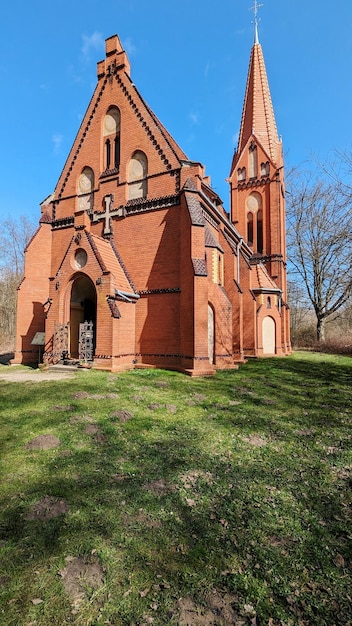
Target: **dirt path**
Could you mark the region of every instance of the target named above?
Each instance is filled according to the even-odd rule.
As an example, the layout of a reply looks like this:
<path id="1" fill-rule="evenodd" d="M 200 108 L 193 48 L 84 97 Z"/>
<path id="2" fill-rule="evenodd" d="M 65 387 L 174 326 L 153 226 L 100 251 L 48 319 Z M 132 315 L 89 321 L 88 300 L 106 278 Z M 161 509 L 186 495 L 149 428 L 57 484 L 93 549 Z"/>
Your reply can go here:
<path id="1" fill-rule="evenodd" d="M 14 357 L 14 354 L 8 346 L 2 346 L 0 349 L 0 381 L 4 380 L 8 382 L 33 382 L 35 383 L 49 381 L 53 381 L 72 378 L 75 372 L 71 371 L 65 372 L 59 371 L 32 369 L 28 368 L 24 370 L 15 368 L 10 365 L 11 361 Z"/>
<path id="2" fill-rule="evenodd" d="M 0 367 L 0 381 L 3 380 L 9 382 L 30 382 L 37 383 L 47 381 L 53 381 L 65 379 L 69 379 L 73 377 L 74 373 L 68 373 L 51 371 L 47 371 L 33 370 L 34 371 L 12 369 L 11 367 Z"/>

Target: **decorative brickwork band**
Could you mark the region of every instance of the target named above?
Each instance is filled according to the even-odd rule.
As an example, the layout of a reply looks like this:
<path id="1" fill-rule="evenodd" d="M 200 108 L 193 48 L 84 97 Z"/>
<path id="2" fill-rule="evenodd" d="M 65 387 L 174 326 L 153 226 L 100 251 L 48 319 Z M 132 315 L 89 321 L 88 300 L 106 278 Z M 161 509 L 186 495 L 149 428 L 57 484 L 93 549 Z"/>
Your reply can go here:
<path id="1" fill-rule="evenodd" d="M 181 289 L 179 288 L 160 288 L 162 289 L 158 289 L 146 290 L 138 291 L 138 293 L 141 297 L 151 295 L 156 295 L 176 293 L 181 293 Z"/>
<path id="2" fill-rule="evenodd" d="M 72 216 L 73 217 L 68 217 L 52 221 L 52 228 L 53 230 L 57 230 L 65 228 L 69 228 L 74 226 L 74 217 Z"/>

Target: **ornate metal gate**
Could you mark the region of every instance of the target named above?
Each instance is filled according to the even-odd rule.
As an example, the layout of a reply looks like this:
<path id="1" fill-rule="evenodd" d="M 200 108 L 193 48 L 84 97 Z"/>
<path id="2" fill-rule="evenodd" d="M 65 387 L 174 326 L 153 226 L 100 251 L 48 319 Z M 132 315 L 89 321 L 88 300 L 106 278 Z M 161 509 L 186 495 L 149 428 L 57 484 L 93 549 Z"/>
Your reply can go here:
<path id="1" fill-rule="evenodd" d="M 54 328 L 53 356 L 53 362 L 56 363 L 61 360 L 64 360 L 68 358 L 69 350 L 69 332 L 70 324 L 59 324 L 55 321 Z"/>
<path id="2" fill-rule="evenodd" d="M 85 362 L 93 361 L 94 343 L 94 339 L 93 322 L 84 322 L 79 325 L 79 359 Z"/>

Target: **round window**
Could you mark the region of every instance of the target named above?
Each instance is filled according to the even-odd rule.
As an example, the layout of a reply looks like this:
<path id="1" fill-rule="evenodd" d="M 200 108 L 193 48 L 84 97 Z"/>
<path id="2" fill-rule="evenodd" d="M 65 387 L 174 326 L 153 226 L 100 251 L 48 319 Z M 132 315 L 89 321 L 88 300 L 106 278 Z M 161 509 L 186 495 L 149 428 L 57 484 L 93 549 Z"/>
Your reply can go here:
<path id="1" fill-rule="evenodd" d="M 75 255 L 74 262 L 77 269 L 81 269 L 86 266 L 87 260 L 87 254 L 85 250 L 83 249 L 77 249 L 75 253 Z"/>

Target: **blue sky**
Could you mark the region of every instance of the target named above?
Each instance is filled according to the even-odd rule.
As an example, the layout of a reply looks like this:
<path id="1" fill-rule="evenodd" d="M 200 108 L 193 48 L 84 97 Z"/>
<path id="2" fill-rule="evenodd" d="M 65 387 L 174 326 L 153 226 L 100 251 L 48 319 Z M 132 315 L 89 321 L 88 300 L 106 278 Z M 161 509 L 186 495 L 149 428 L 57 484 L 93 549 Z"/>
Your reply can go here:
<path id="1" fill-rule="evenodd" d="M 144 98 L 190 159 L 203 162 L 215 188 L 223 200 L 225 208 L 229 208 L 228 186 L 225 180 L 228 175 L 239 128 L 250 52 L 253 41 L 251 0 L 222 0 L 218 3 L 208 1 L 120 0 L 104 3 L 99 0 L 9 0 L 2 9 L 0 28 L 0 77 L 2 89 L 0 104 L 1 169 L 0 186 L 0 218 L 23 215 L 39 219 L 39 203 L 53 191 L 96 84 L 96 63 L 105 57 L 105 38 L 118 34 L 130 58 L 132 79 Z M 286 162 L 294 165 L 316 156 L 322 160 L 333 149 L 352 150 L 351 122 L 352 100 L 352 0 L 339 0 L 336 5 L 318 0 L 264 0 L 260 12 L 259 35 L 264 54 L 279 133 L 283 139 Z"/>

